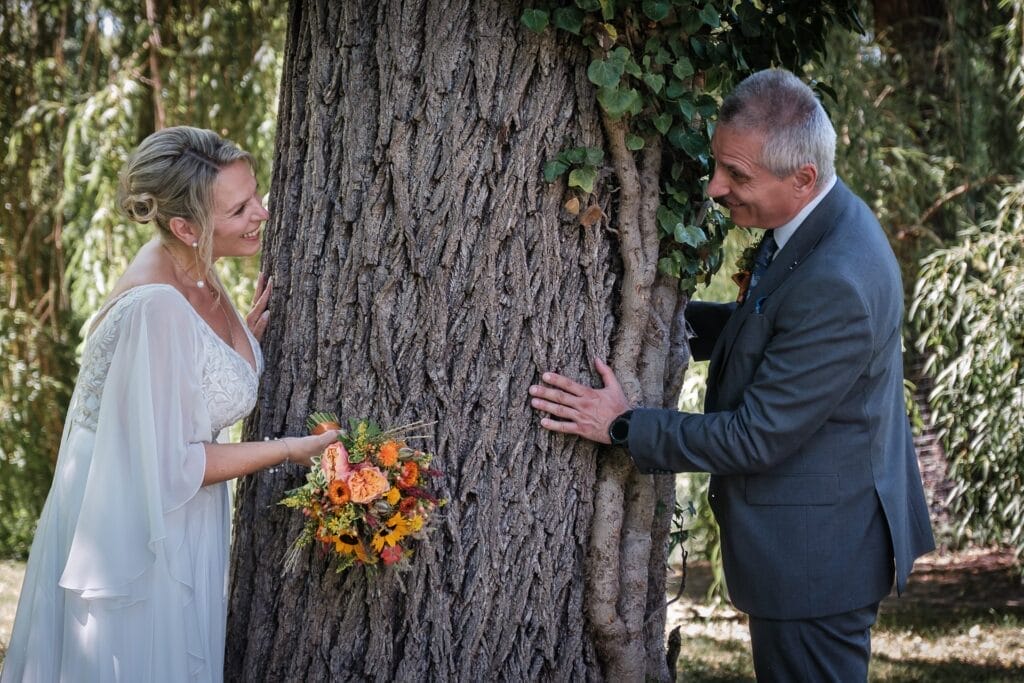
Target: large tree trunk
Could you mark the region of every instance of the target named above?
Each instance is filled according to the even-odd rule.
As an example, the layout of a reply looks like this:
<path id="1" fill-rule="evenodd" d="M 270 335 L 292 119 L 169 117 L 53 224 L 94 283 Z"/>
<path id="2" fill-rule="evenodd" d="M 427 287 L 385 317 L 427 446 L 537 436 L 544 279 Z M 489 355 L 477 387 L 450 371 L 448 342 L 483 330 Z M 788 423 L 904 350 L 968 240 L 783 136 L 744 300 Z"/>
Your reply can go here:
<path id="1" fill-rule="evenodd" d="M 246 479 L 239 485 L 231 577 L 226 678 L 239 681 L 396 680 L 618 680 L 667 675 L 663 655 L 665 542 L 672 487 L 638 475 L 623 458 L 575 438 L 545 433 L 528 403 L 527 389 L 546 368 L 586 379 L 593 355 L 610 356 L 622 273 L 616 237 L 601 224 L 586 228 L 562 210 L 566 187 L 542 182 L 541 165 L 565 146 L 606 144 L 581 50 L 550 31 L 537 37 L 519 26 L 520 7 L 497 1 L 351 3 L 295 1 L 292 6 L 282 88 L 274 183 L 263 260 L 274 282 L 261 398 L 246 431 L 250 439 L 302 433 L 306 414 L 319 409 L 396 425 L 415 420 L 437 420 L 429 448 L 437 453 L 440 494 L 449 500 L 428 540 L 416 545 L 412 570 L 400 578 L 385 572 L 374 578 L 358 567 L 338 575 L 311 549 L 292 573 L 282 574 L 284 553 L 302 525 L 301 516 L 273 504 L 303 479 L 298 467 L 281 468 Z M 605 554 L 621 562 L 596 598 L 594 558 Z M 612 647 L 594 623 L 597 614 L 618 624 L 624 641 Z M 615 215 L 614 179 L 589 198 Z M 595 515 L 613 527 L 603 548 L 591 546 Z M 668 344 L 663 342 L 656 395 L 662 401 Z M 678 296 L 659 304 L 670 329 Z M 634 359 L 640 376 L 653 365 L 645 351 Z M 594 492 L 611 488 L 620 496 L 610 504 Z M 639 333 L 659 336 L 641 319 Z M 636 390 L 634 396 L 649 402 L 652 392 Z"/>

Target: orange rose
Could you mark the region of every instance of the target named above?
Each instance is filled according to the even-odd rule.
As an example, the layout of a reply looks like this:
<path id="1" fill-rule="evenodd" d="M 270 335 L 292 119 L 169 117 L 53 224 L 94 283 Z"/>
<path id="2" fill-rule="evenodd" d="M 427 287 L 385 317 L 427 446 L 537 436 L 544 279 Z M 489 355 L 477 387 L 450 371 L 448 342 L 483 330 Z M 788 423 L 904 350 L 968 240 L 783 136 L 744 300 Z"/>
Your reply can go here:
<path id="1" fill-rule="evenodd" d="M 389 491 L 390 485 L 378 467 L 367 467 L 352 473 L 348 480 L 348 485 L 352 502 L 363 504 L 371 502 Z"/>
<path id="2" fill-rule="evenodd" d="M 332 442 L 325 450 L 320 461 L 320 466 L 329 479 L 339 479 L 343 480 L 347 479 L 350 469 L 347 450 L 341 442 Z"/>
<path id="3" fill-rule="evenodd" d="M 391 467 L 397 463 L 399 454 L 399 444 L 394 441 L 389 441 L 382 445 L 378 454 L 378 461 L 382 466 Z"/>

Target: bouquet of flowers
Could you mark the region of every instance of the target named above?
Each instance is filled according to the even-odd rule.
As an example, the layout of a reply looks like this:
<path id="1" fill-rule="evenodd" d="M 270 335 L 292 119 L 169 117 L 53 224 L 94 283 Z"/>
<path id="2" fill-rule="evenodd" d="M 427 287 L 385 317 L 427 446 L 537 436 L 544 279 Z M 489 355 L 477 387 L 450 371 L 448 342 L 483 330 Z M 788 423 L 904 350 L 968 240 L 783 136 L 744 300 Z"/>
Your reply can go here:
<path id="1" fill-rule="evenodd" d="M 407 434 L 427 423 L 419 422 L 384 431 L 371 419 L 350 420 L 350 430 L 342 430 L 337 442 L 330 444 L 314 463 L 303 485 L 286 493 L 280 504 L 301 510 L 307 519 L 302 532 L 293 545 L 287 564 L 294 566 L 301 549 L 315 542 L 327 553 L 336 557 L 339 572 L 355 564 L 407 566 L 412 553 L 408 546 L 411 539 L 422 538 L 434 510 L 445 503 L 425 490 L 426 477 L 439 476 L 440 472 L 430 468 L 432 454 L 409 446 L 407 440 L 418 437 Z M 306 424 L 314 435 L 341 427 L 335 414 L 318 412 L 310 416 Z"/>

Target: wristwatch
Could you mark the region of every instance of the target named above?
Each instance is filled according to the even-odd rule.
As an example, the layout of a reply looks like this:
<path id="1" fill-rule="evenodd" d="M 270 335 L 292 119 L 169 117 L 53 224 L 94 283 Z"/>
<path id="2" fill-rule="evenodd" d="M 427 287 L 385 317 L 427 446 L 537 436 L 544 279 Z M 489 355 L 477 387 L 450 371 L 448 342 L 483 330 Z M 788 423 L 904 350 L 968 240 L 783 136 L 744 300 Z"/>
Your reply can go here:
<path id="1" fill-rule="evenodd" d="M 617 446 L 626 446 L 628 442 L 630 422 L 633 411 L 629 410 L 615 418 L 609 426 L 608 430 L 608 434 L 611 444 Z"/>

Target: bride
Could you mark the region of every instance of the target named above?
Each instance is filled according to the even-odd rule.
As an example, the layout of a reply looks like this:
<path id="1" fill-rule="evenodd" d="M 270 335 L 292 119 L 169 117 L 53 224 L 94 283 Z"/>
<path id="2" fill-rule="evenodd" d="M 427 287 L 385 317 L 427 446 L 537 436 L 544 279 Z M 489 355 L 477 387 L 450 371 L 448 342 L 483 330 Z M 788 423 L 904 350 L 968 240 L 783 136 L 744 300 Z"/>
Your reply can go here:
<path id="1" fill-rule="evenodd" d="M 228 480 L 288 461 L 308 465 L 338 434 L 235 444 L 216 443 L 217 433 L 252 411 L 262 362 L 258 341 L 267 325 L 270 284 L 258 286 L 254 308 L 244 322 L 231 304 L 211 265 L 222 256 L 253 256 L 259 251 L 261 224 L 269 218 L 257 190 L 251 156 L 209 130 L 175 126 L 150 135 L 131 156 L 120 176 L 119 205 L 132 220 L 155 223 L 157 236 L 139 251 L 94 322 L 85 347 L 80 374 L 67 416 L 53 482 L 36 531 L 1 681 L 220 681 L 223 675 L 229 518 Z"/>

